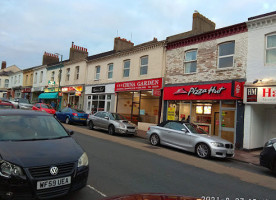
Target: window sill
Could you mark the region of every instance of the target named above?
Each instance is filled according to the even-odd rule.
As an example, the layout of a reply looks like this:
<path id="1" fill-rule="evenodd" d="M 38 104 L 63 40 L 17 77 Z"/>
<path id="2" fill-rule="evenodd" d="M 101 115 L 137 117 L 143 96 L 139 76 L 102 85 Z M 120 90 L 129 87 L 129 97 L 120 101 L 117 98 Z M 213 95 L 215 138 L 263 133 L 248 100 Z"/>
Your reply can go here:
<path id="1" fill-rule="evenodd" d="M 217 67 L 216 72 L 226 71 L 233 70 L 235 68 L 233 67 L 228 67 L 224 68 L 218 68 Z"/>
<path id="2" fill-rule="evenodd" d="M 94 79 L 94 81 L 99 81 L 101 79 Z"/>
<path id="3" fill-rule="evenodd" d="M 189 73 L 185 73 L 182 75 L 193 75 L 198 73 L 196 72 L 193 72 Z"/>

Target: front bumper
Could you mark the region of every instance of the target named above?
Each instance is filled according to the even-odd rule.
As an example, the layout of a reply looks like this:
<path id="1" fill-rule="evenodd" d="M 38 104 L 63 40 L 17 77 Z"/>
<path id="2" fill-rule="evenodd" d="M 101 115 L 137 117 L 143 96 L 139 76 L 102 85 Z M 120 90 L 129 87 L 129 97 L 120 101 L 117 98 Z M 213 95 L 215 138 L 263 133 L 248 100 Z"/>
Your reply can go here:
<path id="1" fill-rule="evenodd" d="M 132 129 L 120 128 L 115 128 L 115 132 L 121 134 L 131 135 L 135 135 L 136 133 L 136 129 Z"/>
<path id="2" fill-rule="evenodd" d="M 230 158 L 234 157 L 234 149 L 228 149 L 224 147 L 216 147 L 212 146 L 211 149 L 211 155 L 212 157 L 225 158 Z"/>
<path id="3" fill-rule="evenodd" d="M 86 186 L 89 170 L 89 166 L 85 167 L 77 168 L 77 163 L 75 163 L 74 169 L 69 173 L 60 175 L 44 177 L 36 178 L 33 177 L 28 169 L 24 169 L 26 176 L 25 178 L 21 178 L 13 177 L 9 179 L 0 177 L 0 199 L 16 199 L 20 200 L 41 199 L 46 199 L 53 198 L 65 195 L 69 193 L 80 189 Z M 37 182 L 40 181 L 53 179 L 58 178 L 66 177 L 71 175 L 71 184 L 55 187 L 45 189 L 37 190 Z"/>

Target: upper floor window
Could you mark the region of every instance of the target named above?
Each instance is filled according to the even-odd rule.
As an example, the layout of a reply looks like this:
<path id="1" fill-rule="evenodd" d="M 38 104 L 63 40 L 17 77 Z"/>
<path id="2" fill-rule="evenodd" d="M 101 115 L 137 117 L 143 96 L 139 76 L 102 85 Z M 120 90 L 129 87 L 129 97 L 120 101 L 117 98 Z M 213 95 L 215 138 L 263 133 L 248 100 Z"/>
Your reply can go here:
<path id="1" fill-rule="evenodd" d="M 75 69 L 75 79 L 78 80 L 79 78 L 79 66 L 76 66 Z"/>
<path id="2" fill-rule="evenodd" d="M 18 83 L 20 83 L 21 79 L 21 75 L 19 75 L 18 78 Z"/>
<path id="3" fill-rule="evenodd" d="M 192 51 L 188 51 L 185 53 L 184 68 L 184 72 L 185 74 L 192 73 L 196 72 L 197 68 L 197 50 L 190 50 Z"/>
<path id="4" fill-rule="evenodd" d="M 235 46 L 235 42 L 233 41 L 231 42 L 227 42 L 219 45 L 218 49 L 219 53 L 218 58 L 218 68 L 222 68 L 233 67 L 234 65 L 234 60 Z"/>
<path id="5" fill-rule="evenodd" d="M 34 81 L 35 85 L 37 83 L 37 79 L 38 73 L 36 72 L 35 74 Z"/>
<path id="6" fill-rule="evenodd" d="M 17 76 L 15 76 L 14 79 L 14 84 L 18 83 L 17 82 Z"/>
<path id="7" fill-rule="evenodd" d="M 113 75 L 113 64 L 111 63 L 112 64 L 108 64 L 108 79 L 112 79 Z"/>
<path id="8" fill-rule="evenodd" d="M 55 73 L 55 71 L 52 71 L 51 76 L 51 81 L 54 81 Z"/>
<path id="9" fill-rule="evenodd" d="M 11 77 L 11 85 L 13 82 L 13 77 Z"/>
<path id="10" fill-rule="evenodd" d="M 129 77 L 130 69 L 130 60 L 126 60 L 125 62 L 124 60 L 124 66 L 123 77 Z"/>
<path id="11" fill-rule="evenodd" d="M 276 64 L 276 34 L 274 33 L 275 34 L 269 35 L 267 36 L 266 41 L 266 63 L 269 64 Z"/>
<path id="12" fill-rule="evenodd" d="M 140 75 L 146 75 L 148 72 L 148 56 L 143 56 L 145 57 L 141 57 L 140 60 Z"/>
<path id="13" fill-rule="evenodd" d="M 28 75 L 26 75 L 25 84 L 28 84 Z"/>
<path id="14" fill-rule="evenodd" d="M 30 81 L 32 85 L 33 82 L 33 74 L 31 74 Z"/>
<path id="15" fill-rule="evenodd" d="M 41 71 L 40 74 L 40 83 L 42 83 L 43 79 L 43 71 Z"/>
<path id="16" fill-rule="evenodd" d="M 95 80 L 99 80 L 100 76 L 100 66 L 96 66 L 95 71 L 96 71 L 95 76 Z"/>
<path id="17" fill-rule="evenodd" d="M 70 77 L 70 68 L 67 68 L 66 73 L 66 81 L 69 81 Z"/>
<path id="18" fill-rule="evenodd" d="M 5 79 L 5 88 L 8 88 L 9 86 L 9 79 Z"/>

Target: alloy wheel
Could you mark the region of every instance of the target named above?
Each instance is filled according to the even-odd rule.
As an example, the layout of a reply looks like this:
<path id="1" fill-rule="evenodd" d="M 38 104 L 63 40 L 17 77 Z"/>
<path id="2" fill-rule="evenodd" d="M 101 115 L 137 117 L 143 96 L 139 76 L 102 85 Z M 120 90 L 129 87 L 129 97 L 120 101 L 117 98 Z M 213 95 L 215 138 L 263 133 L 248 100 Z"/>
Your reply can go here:
<path id="1" fill-rule="evenodd" d="M 150 143 L 155 146 L 159 144 L 160 140 L 159 136 L 157 134 L 153 134 L 150 138 Z"/>
<path id="2" fill-rule="evenodd" d="M 196 151 L 197 155 L 201 158 L 205 158 L 209 157 L 210 153 L 209 147 L 205 144 L 199 144 L 196 149 Z"/>

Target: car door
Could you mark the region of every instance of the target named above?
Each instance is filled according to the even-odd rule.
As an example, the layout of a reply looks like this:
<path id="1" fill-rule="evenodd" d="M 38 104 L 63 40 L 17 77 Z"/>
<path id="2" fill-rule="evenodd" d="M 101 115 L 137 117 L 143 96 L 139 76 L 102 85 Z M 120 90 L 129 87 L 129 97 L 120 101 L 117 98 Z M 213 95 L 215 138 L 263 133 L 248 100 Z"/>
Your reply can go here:
<path id="1" fill-rule="evenodd" d="M 178 147 L 186 150 L 190 149 L 192 135 L 188 130 L 182 123 L 176 122 L 169 122 L 163 127 L 167 127 L 169 130 L 166 136 L 167 136 L 167 142 Z"/>
<path id="2" fill-rule="evenodd" d="M 57 118 L 61 121 L 65 121 L 66 115 L 68 108 L 65 108 L 60 111 L 61 112 L 56 113 Z"/>
<path id="3" fill-rule="evenodd" d="M 101 124 L 104 129 L 108 129 L 108 127 L 110 123 L 110 120 L 109 122 L 110 118 L 109 113 L 105 112 L 103 112 L 103 117 L 101 119 L 101 123 L 103 124 Z"/>
<path id="4" fill-rule="evenodd" d="M 40 104 L 38 103 L 34 105 L 32 109 L 33 110 L 40 110 Z"/>
<path id="5" fill-rule="evenodd" d="M 100 120 L 102 115 L 102 112 L 97 112 L 97 113 L 93 115 L 92 120 L 92 121 L 94 125 L 94 126 L 99 127 L 101 128 L 100 124 Z"/>

